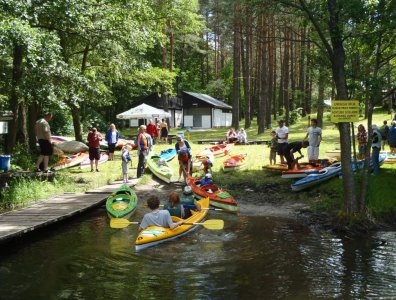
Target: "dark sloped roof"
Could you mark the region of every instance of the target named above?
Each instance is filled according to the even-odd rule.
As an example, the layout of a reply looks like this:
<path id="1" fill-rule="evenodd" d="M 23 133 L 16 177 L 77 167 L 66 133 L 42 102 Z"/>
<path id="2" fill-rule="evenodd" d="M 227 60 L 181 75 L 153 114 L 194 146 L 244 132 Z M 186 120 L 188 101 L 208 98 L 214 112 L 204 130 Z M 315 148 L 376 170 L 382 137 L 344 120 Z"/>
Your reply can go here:
<path id="1" fill-rule="evenodd" d="M 184 91 L 183 93 L 187 94 L 198 99 L 210 104 L 214 106 L 214 107 L 226 109 L 232 109 L 232 106 L 229 105 L 206 94 L 195 93 L 193 92 L 188 92 Z"/>

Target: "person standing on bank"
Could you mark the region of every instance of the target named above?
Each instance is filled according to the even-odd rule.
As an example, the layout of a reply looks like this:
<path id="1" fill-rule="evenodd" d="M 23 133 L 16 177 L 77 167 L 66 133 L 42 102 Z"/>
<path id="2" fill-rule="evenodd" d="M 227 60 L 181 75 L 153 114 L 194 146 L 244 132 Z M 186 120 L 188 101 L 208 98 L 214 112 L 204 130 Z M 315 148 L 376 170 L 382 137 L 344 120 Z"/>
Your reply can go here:
<path id="1" fill-rule="evenodd" d="M 167 142 L 168 134 L 168 124 L 167 124 L 165 119 L 162 119 L 162 121 L 160 124 L 161 131 L 160 129 L 161 135 L 161 140 L 166 143 Z"/>
<path id="2" fill-rule="evenodd" d="M 146 129 L 146 125 L 141 125 L 139 128 L 139 133 L 137 139 L 138 154 L 139 158 L 138 159 L 137 174 L 137 178 L 139 178 L 144 174 L 145 164 L 146 157 L 148 153 L 148 140 L 145 134 Z"/>
<path id="3" fill-rule="evenodd" d="M 309 145 L 307 150 L 309 163 L 313 164 L 317 164 L 318 163 L 319 155 L 319 147 L 322 140 L 322 129 L 318 127 L 317 126 L 317 119 L 311 119 L 311 127 L 308 128 L 307 133 L 304 139 L 309 141 Z"/>
<path id="4" fill-rule="evenodd" d="M 192 157 L 191 152 L 191 148 L 189 142 L 181 137 L 182 136 L 177 136 L 177 142 L 175 145 L 175 149 L 178 155 L 179 167 L 179 181 L 181 181 L 181 177 L 182 173 L 185 181 L 187 176 L 191 175 L 191 168 L 192 164 L 191 159 Z"/>
<path id="5" fill-rule="evenodd" d="M 379 155 L 381 148 L 381 134 L 375 124 L 373 124 L 372 127 L 373 134 L 372 137 L 372 153 L 373 169 L 373 173 L 375 176 L 379 174 Z"/>
<path id="6" fill-rule="evenodd" d="M 278 123 L 279 126 L 275 130 L 278 141 L 278 155 L 280 155 L 281 160 L 280 164 L 284 164 L 286 163 L 285 158 L 286 149 L 288 144 L 288 129 L 285 125 L 284 127 L 284 122 L 283 120 L 279 120 Z"/>
<path id="7" fill-rule="evenodd" d="M 156 138 L 158 138 L 158 129 L 153 120 L 150 120 L 149 124 L 147 126 L 147 134 L 149 134 L 152 138 L 153 146 L 155 143 Z"/>
<path id="8" fill-rule="evenodd" d="M 115 148 L 117 144 L 119 137 L 118 130 L 117 130 L 115 125 L 114 124 L 110 124 L 109 129 L 106 134 L 105 139 L 106 140 L 108 144 L 109 160 L 113 160 L 114 158 L 114 154 Z"/>
<path id="9" fill-rule="evenodd" d="M 35 126 L 36 136 L 40 149 L 40 154 L 37 161 L 36 168 L 36 172 L 53 173 L 48 170 L 48 166 L 49 158 L 52 154 L 53 150 L 51 142 L 51 132 L 50 128 L 49 123 L 52 119 L 52 113 L 48 112 L 43 116 L 45 117 L 37 121 Z M 43 169 L 39 168 L 42 163 Z"/>
<path id="10" fill-rule="evenodd" d="M 94 172 L 94 168 L 93 166 L 95 161 L 95 166 L 96 172 L 99 172 L 98 165 L 100 158 L 100 141 L 102 140 L 102 136 L 100 132 L 98 132 L 96 128 L 92 128 L 89 132 L 87 137 L 89 148 L 89 156 L 91 168 L 91 172 Z"/>

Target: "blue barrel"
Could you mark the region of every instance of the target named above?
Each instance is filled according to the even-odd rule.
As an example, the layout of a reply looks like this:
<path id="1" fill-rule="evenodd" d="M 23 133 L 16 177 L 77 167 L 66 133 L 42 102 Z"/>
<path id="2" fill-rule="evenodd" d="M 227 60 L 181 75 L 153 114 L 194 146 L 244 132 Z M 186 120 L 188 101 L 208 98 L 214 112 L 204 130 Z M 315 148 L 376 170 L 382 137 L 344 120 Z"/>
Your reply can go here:
<path id="1" fill-rule="evenodd" d="M 8 171 L 10 168 L 10 162 L 11 156 L 9 155 L 0 155 L 0 170 Z"/>

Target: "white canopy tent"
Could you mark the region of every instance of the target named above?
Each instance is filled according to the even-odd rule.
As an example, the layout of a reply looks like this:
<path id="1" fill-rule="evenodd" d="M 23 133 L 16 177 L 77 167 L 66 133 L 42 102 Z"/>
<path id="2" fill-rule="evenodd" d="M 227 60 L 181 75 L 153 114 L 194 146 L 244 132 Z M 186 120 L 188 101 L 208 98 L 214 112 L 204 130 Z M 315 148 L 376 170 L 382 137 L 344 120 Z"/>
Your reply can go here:
<path id="1" fill-rule="evenodd" d="M 137 106 L 117 115 L 116 116 L 117 119 L 123 119 L 125 120 L 138 119 L 167 118 L 171 117 L 171 114 L 161 109 L 156 108 L 143 103 L 143 104 Z"/>

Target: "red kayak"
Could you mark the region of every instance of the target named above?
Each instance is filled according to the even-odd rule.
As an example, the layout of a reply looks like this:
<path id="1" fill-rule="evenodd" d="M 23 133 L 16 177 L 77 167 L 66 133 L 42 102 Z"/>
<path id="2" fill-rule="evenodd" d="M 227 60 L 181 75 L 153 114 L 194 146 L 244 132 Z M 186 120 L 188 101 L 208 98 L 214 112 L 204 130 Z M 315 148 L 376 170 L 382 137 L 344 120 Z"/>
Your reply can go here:
<path id="1" fill-rule="evenodd" d="M 208 153 L 210 153 L 217 157 L 228 155 L 233 148 L 234 147 L 234 143 L 230 143 L 230 144 L 223 143 L 223 144 L 214 145 L 214 146 L 207 148 L 196 155 L 196 158 L 200 160 L 200 159 L 205 158 L 207 157 Z"/>
<path id="2" fill-rule="evenodd" d="M 87 158 L 89 157 L 88 153 L 82 152 L 73 155 L 65 157 L 62 157 L 60 161 L 51 166 L 52 169 L 57 170 L 58 170 L 71 167 L 78 165 Z"/>
<path id="3" fill-rule="evenodd" d="M 210 201 L 210 205 L 220 208 L 224 209 L 231 212 L 238 212 L 239 208 L 237 202 L 229 193 L 224 191 L 214 184 L 210 184 L 202 186 L 199 186 L 200 182 L 200 178 L 194 178 L 189 176 L 186 180 L 187 180 L 187 184 L 191 187 L 193 192 L 197 197 L 202 198 L 209 197 Z"/>
<path id="4" fill-rule="evenodd" d="M 223 162 L 223 171 L 225 172 L 229 172 L 235 170 L 239 170 L 245 167 L 246 166 L 246 162 L 245 157 L 246 159 L 247 154 L 238 154 L 240 155 L 235 155 L 228 158 Z"/>

